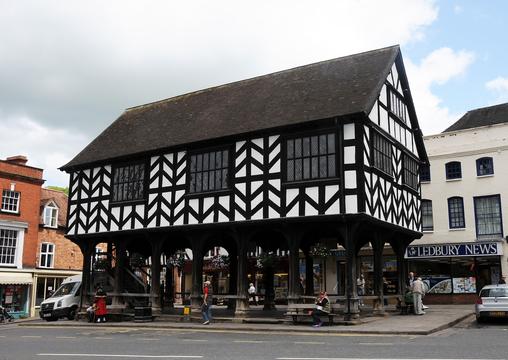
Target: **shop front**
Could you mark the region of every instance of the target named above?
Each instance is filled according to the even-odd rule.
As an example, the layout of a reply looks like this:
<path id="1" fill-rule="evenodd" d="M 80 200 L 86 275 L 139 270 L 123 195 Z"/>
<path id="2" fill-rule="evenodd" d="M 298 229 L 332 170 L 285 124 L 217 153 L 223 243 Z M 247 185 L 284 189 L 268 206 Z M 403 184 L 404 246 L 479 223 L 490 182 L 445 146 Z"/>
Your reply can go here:
<path id="1" fill-rule="evenodd" d="M 429 289 L 424 300 L 425 304 L 471 304 L 475 302 L 476 296 L 483 286 L 490 284 L 497 284 L 501 278 L 501 257 L 503 253 L 502 242 L 476 242 L 441 244 L 410 245 L 407 249 L 405 256 L 409 264 L 409 270 L 422 278 Z"/>
<path id="2" fill-rule="evenodd" d="M 16 271 L 9 272 L 3 271 L 0 274 L 0 293 L 1 305 L 12 315 L 16 318 L 27 317 L 30 315 L 30 296 L 31 286 L 33 282 L 32 273 Z"/>

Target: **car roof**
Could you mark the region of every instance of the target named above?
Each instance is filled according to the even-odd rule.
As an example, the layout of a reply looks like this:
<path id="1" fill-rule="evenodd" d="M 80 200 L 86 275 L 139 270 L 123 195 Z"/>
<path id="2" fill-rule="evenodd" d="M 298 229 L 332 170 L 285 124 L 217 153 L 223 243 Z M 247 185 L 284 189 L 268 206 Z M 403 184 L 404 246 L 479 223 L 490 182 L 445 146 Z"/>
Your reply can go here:
<path id="1" fill-rule="evenodd" d="M 482 290 L 486 289 L 501 288 L 508 288 L 508 284 L 500 284 L 496 285 L 487 285 L 482 288 Z"/>

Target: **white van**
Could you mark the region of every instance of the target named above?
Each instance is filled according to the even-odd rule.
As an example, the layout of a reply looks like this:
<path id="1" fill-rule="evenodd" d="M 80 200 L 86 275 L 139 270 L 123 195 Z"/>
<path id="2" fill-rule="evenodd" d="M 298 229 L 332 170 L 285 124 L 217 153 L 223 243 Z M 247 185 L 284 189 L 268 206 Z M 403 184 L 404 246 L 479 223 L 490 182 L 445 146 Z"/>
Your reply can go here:
<path id="1" fill-rule="evenodd" d="M 74 319 L 76 315 L 80 300 L 82 275 L 75 275 L 65 279 L 60 286 L 51 297 L 43 301 L 40 306 L 40 310 L 39 314 L 41 318 L 50 321 L 54 321 L 66 317 L 70 320 Z"/>

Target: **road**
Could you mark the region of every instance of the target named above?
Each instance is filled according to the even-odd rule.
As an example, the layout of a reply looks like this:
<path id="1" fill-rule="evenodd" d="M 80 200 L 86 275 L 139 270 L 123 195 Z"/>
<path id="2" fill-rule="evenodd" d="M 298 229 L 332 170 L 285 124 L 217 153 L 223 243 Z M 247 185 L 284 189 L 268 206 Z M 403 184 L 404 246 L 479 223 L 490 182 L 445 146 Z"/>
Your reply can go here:
<path id="1" fill-rule="evenodd" d="M 197 331 L 125 328 L 41 327 L 6 325 L 0 326 L 0 360 L 101 359 L 246 359 L 300 360 L 363 359 L 506 359 L 508 355 L 508 323 L 497 323 L 478 326 L 475 321 L 468 321 L 457 326 L 429 336 L 381 336 L 333 335 L 319 334 L 310 328 L 308 333 L 299 334 L 287 333 L 258 333 L 226 332 L 216 331 L 209 328 Z"/>

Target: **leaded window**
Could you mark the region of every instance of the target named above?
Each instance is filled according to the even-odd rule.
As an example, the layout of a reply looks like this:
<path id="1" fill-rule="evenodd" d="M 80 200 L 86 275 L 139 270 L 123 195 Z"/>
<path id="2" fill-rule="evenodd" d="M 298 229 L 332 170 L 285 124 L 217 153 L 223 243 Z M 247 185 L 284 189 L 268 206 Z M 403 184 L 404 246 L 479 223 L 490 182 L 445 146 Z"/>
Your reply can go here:
<path id="1" fill-rule="evenodd" d="M 18 231 L 14 230 L 6 229 L 0 229 L 0 265 L 14 265 L 15 263 L 17 242 L 18 238 Z"/>
<path id="2" fill-rule="evenodd" d="M 476 162 L 477 172 L 477 176 L 491 175 L 494 174 L 493 164 L 493 160 L 492 157 L 482 157 L 484 158 L 477 159 Z"/>
<path id="3" fill-rule="evenodd" d="M 465 228 L 464 208 L 463 201 L 463 197 L 452 197 L 448 199 L 449 226 L 450 229 Z"/>
<path id="4" fill-rule="evenodd" d="M 430 200 L 422 200 L 421 202 L 422 224 L 422 230 L 425 231 L 433 231 L 433 218 L 432 201 Z"/>
<path id="5" fill-rule="evenodd" d="M 54 244 L 50 243 L 43 243 L 41 244 L 40 257 L 40 267 L 48 268 L 52 268 L 53 267 L 54 257 Z"/>
<path id="6" fill-rule="evenodd" d="M 1 210 L 7 212 L 19 213 L 19 208 L 20 194 L 19 192 L 8 190 L 3 190 L 2 195 L 2 201 Z"/>
<path id="7" fill-rule="evenodd" d="M 455 162 L 450 162 L 445 164 L 446 175 L 446 179 L 448 180 L 455 179 L 460 179 L 462 178 L 461 167 L 461 163 L 457 161 L 453 161 Z"/>
<path id="8" fill-rule="evenodd" d="M 112 200 L 115 202 L 136 201 L 143 200 L 145 195 L 144 186 L 145 188 L 145 165 L 141 162 L 136 164 L 132 164 L 121 166 L 114 168 L 112 191 Z"/>
<path id="9" fill-rule="evenodd" d="M 406 104 L 405 104 L 403 99 L 397 93 L 392 90 L 390 92 L 390 104 L 389 106 L 391 111 L 401 120 L 405 123 L 406 123 L 407 119 L 407 109 Z"/>
<path id="10" fill-rule="evenodd" d="M 502 226 L 501 207 L 500 196 L 498 195 L 475 197 L 474 202 L 476 225 L 477 238 L 480 239 L 502 238 Z"/>
<path id="11" fill-rule="evenodd" d="M 420 181 L 423 182 L 429 182 L 431 181 L 431 177 L 430 166 L 426 164 L 422 164 L 424 165 L 420 165 L 419 171 L 420 177 Z"/>
<path id="12" fill-rule="evenodd" d="M 392 175 L 392 160 L 391 162 L 392 154 L 392 147 L 390 142 L 385 138 L 379 134 L 372 132 L 372 148 L 373 166 L 389 175 Z"/>
<path id="13" fill-rule="evenodd" d="M 416 190 L 418 186 L 418 162 L 406 154 L 404 154 L 403 161 L 403 183 Z"/>
<path id="14" fill-rule="evenodd" d="M 189 193 L 195 193 L 217 191 L 228 189 L 229 163 L 229 150 L 217 150 L 219 151 L 214 151 L 196 154 L 190 156 L 190 178 Z"/>
<path id="15" fill-rule="evenodd" d="M 336 177 L 336 155 L 335 134 L 332 133 L 318 135 L 294 138 L 286 140 L 286 180 L 289 182 L 332 178 Z"/>

